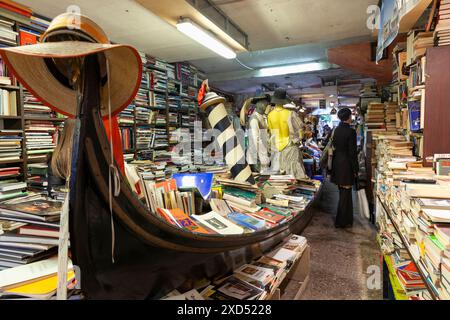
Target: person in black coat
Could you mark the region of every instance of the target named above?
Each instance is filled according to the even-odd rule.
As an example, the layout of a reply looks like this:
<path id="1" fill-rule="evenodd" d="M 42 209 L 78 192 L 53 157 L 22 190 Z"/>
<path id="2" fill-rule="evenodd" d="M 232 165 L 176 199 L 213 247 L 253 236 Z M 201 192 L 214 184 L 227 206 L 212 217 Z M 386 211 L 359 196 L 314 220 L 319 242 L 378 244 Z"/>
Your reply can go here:
<path id="1" fill-rule="evenodd" d="M 331 176 L 331 182 L 339 186 L 339 201 L 335 225 L 338 228 L 352 227 L 353 223 L 353 213 L 352 188 L 358 175 L 359 167 L 357 156 L 357 138 L 356 131 L 351 128 L 352 119 L 350 109 L 346 108 L 338 111 L 338 116 L 341 121 L 339 125 L 335 130 L 333 140 L 334 149 Z"/>

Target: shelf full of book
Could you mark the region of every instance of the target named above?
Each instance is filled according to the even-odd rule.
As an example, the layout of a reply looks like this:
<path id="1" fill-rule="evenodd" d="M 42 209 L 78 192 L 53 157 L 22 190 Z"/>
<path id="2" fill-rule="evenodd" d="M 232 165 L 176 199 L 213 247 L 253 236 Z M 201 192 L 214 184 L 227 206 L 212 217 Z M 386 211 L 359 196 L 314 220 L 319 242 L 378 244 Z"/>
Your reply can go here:
<path id="1" fill-rule="evenodd" d="M 12 190 L 0 192 L 0 199 L 5 200 L 16 197 L 20 193 L 25 196 L 28 188 L 40 190 L 47 188 L 47 167 L 48 157 L 55 149 L 59 134 L 64 122 L 65 117 L 54 112 L 47 106 L 43 105 L 36 97 L 24 88 L 10 72 L 4 62 L 0 60 L 0 177 L 1 185 Z M 0 46 L 16 46 L 36 43 L 47 24 L 44 19 L 36 18 L 37 24 L 32 23 L 34 15 L 24 20 L 13 20 L 9 17 L 3 17 L 6 13 L 2 11 L 0 18 L 0 29 L 3 35 L 0 39 Z M 36 174 L 37 167 L 40 174 Z M 18 186 L 15 190 L 13 185 Z"/>
<path id="2" fill-rule="evenodd" d="M 140 89 L 132 105 L 128 106 L 124 111 L 119 114 L 119 123 L 121 130 L 126 161 L 141 160 L 162 161 L 167 159 L 172 149 L 180 141 L 181 133 L 193 135 L 194 123 L 198 118 L 198 107 L 195 102 L 198 88 L 206 77 L 194 67 L 186 63 L 179 63 L 171 64 L 140 52 L 144 68 Z M 186 127 L 189 132 L 185 131 Z"/>

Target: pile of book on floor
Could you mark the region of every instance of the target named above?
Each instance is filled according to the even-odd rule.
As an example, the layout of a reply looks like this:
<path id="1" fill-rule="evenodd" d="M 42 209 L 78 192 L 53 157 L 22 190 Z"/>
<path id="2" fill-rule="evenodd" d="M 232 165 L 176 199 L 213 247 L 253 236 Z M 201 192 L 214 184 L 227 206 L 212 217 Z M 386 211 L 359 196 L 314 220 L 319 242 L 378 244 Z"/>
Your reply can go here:
<path id="1" fill-rule="evenodd" d="M 16 161 L 22 159 L 22 150 L 23 130 L 0 130 L 0 162 L 7 161 Z"/>
<path id="2" fill-rule="evenodd" d="M 26 197 L 13 199 L 0 203 L 0 223 L 4 232 L 0 237 L 0 279 L 9 283 L 0 285 L 0 290 L 4 291 L 8 291 L 12 286 L 16 286 L 33 279 L 27 279 L 20 281 L 25 274 L 21 274 L 18 270 L 25 270 L 32 269 L 36 262 L 48 259 L 54 257 L 57 253 L 57 249 L 59 233 L 59 221 L 62 208 L 62 202 L 50 200 L 38 194 L 34 194 Z M 15 274 L 19 278 L 9 279 L 3 279 L 6 274 Z M 8 271 L 12 268 L 17 270 Z M 8 290 L 4 290 L 6 286 Z"/>
<path id="3" fill-rule="evenodd" d="M 389 209 L 391 223 L 396 226 L 400 233 L 397 238 L 401 240 L 408 249 L 410 255 L 409 260 L 412 260 L 424 276 L 423 280 L 428 286 L 434 295 L 442 299 L 450 299 L 450 286 L 449 277 L 450 263 L 450 180 L 445 176 L 437 176 L 432 168 L 422 167 L 422 163 L 417 161 L 416 157 L 412 156 L 412 144 L 406 141 L 404 136 L 393 136 L 378 137 L 377 155 L 378 159 L 377 180 L 377 193 L 379 198 Z M 405 278 L 404 274 L 399 275 Z"/>
<path id="4" fill-rule="evenodd" d="M 52 257 L 16 267 L 0 271 L 0 299 L 15 300 L 55 300 L 58 286 L 58 260 L 56 256 Z M 75 288 L 76 284 L 74 269 L 70 259 L 68 263 L 67 284 L 67 293 L 69 299 L 76 292 Z"/>
<path id="5" fill-rule="evenodd" d="M 201 282 L 193 289 L 183 293 L 178 290 L 174 290 L 161 299 L 166 300 L 264 300 L 271 299 L 274 292 L 286 278 L 289 271 L 293 269 L 296 263 L 302 256 L 308 246 L 306 238 L 296 235 L 291 235 L 288 240 L 277 247 L 266 255 L 249 264 L 245 264 L 236 269 L 228 276 L 212 281 L 206 281 Z"/>
<path id="6" fill-rule="evenodd" d="M 53 152 L 56 146 L 58 137 L 58 130 L 53 121 L 37 120 L 25 120 L 25 127 L 26 145 L 28 160 L 39 161 L 46 162 L 48 154 Z"/>
<path id="7" fill-rule="evenodd" d="M 373 102 L 369 103 L 368 107 L 367 112 L 365 115 L 365 122 L 366 130 L 369 131 L 386 131 L 385 122 L 385 115 L 386 117 L 385 109 L 385 105 L 381 103 L 377 103 Z"/>
<path id="8" fill-rule="evenodd" d="M 435 31 L 434 35 L 438 46 L 445 46 L 450 45 L 450 0 L 441 0 L 439 11 L 439 19 Z"/>

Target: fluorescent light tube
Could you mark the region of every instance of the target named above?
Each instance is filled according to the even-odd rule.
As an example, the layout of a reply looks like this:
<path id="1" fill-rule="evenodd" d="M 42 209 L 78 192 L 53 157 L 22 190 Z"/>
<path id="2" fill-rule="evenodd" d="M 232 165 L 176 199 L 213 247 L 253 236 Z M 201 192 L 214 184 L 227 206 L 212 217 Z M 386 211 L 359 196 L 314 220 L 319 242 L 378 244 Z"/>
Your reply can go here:
<path id="1" fill-rule="evenodd" d="M 230 48 L 224 44 L 215 37 L 208 32 L 202 28 L 198 26 L 188 19 L 184 19 L 177 23 L 177 29 L 192 39 L 196 41 L 205 47 L 227 59 L 233 59 L 237 56 L 235 52 Z"/>
<path id="2" fill-rule="evenodd" d="M 275 76 L 279 75 L 292 74 L 308 72 L 317 71 L 323 69 L 323 63 L 317 62 L 307 63 L 274 67 L 263 68 L 259 70 L 259 76 L 264 77 Z"/>

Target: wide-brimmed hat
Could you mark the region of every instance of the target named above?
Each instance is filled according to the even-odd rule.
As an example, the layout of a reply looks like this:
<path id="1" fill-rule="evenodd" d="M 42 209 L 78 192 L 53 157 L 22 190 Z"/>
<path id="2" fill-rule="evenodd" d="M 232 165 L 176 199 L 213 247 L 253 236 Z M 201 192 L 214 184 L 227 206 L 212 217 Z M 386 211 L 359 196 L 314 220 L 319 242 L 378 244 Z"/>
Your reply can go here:
<path id="1" fill-rule="evenodd" d="M 272 97 L 271 102 L 272 104 L 279 105 L 284 105 L 289 103 L 290 102 L 288 98 L 287 97 L 287 93 L 285 89 L 283 88 L 280 88 L 276 89 Z"/>
<path id="2" fill-rule="evenodd" d="M 79 14 L 69 13 L 64 13 L 53 20 L 46 32 L 42 35 L 40 44 L 0 49 L 0 54 L 7 65 L 22 84 L 43 103 L 58 112 L 71 117 L 75 116 L 77 112 L 77 89 L 73 87 L 72 81 L 65 71 L 67 66 L 77 58 L 81 58 L 93 54 L 103 54 L 104 62 L 101 72 L 102 77 L 101 100 L 101 113 L 103 117 L 109 115 L 109 100 L 111 104 L 111 116 L 116 115 L 130 104 L 134 99 L 140 86 L 142 75 L 142 61 L 136 49 L 127 45 L 114 45 L 110 43 L 105 33 L 97 24 L 87 17 Z"/>
<path id="3" fill-rule="evenodd" d="M 251 102 L 253 104 L 255 104 L 261 101 L 266 101 L 270 103 L 271 101 L 271 96 L 268 94 L 264 94 L 258 97 L 254 97 Z"/>

